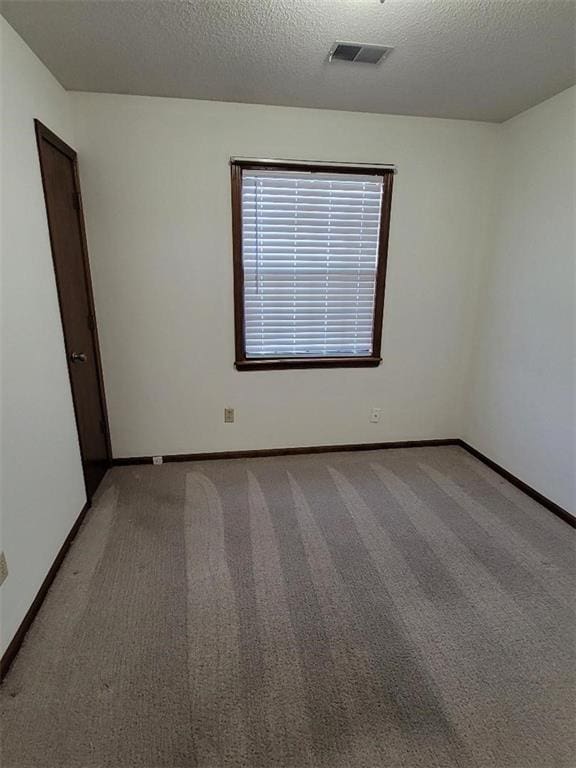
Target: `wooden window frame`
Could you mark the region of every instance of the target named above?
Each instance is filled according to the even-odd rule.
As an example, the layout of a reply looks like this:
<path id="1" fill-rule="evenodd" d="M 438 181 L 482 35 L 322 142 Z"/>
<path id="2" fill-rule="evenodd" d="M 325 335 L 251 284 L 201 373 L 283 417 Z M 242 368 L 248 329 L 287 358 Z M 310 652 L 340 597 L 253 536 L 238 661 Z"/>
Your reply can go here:
<path id="1" fill-rule="evenodd" d="M 231 160 L 231 167 L 234 301 L 235 335 L 235 366 L 238 371 L 262 370 L 332 368 L 377 367 L 381 362 L 381 345 L 391 207 L 394 169 L 368 166 L 338 165 L 307 163 Z M 242 175 L 245 170 L 280 171 L 303 171 L 307 172 L 374 175 L 382 177 L 383 182 L 375 292 L 372 337 L 372 354 L 363 356 L 260 357 L 246 357 L 244 323 L 244 277 L 242 243 Z"/>

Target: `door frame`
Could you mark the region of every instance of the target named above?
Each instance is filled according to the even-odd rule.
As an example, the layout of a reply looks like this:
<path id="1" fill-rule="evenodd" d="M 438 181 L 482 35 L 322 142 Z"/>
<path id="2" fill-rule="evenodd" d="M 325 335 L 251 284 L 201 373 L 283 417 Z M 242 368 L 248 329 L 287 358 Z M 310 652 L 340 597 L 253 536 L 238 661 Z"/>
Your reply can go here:
<path id="1" fill-rule="evenodd" d="M 84 457 L 82 449 L 77 403 L 73 387 L 66 340 L 66 334 L 62 309 L 62 296 L 54 253 L 55 249 L 52 224 L 49 211 L 47 192 L 47 183 L 40 144 L 43 140 L 51 144 L 71 160 L 73 167 L 74 190 L 77 202 L 77 212 L 81 235 L 81 249 L 89 311 L 92 320 L 91 325 L 95 351 L 95 361 L 103 421 L 107 463 L 111 467 L 112 453 L 108 414 L 105 392 L 97 324 L 85 226 L 77 156 L 76 151 L 67 144 L 36 118 L 34 121 L 49 235 L 58 299 L 66 362 L 74 411 L 78 443 L 83 465 L 83 474 L 88 503 L 91 502 L 84 471 Z"/>

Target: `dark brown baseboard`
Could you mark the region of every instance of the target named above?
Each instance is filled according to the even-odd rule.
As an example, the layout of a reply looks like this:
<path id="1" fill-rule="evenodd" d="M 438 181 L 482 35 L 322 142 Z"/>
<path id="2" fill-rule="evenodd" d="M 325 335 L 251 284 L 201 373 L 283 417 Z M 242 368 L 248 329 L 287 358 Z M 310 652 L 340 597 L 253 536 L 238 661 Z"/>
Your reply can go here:
<path id="1" fill-rule="evenodd" d="M 540 493 L 473 447 L 464 441 L 460 439 L 455 442 L 461 447 L 519 489 L 574 528 L 576 528 L 576 517 L 566 510 Z"/>
<path id="2" fill-rule="evenodd" d="M 90 507 L 90 502 L 86 502 L 54 560 L 27 613 L 18 628 L 12 640 L 4 653 L 0 662 L 0 681 L 4 678 L 19 650 L 27 632 L 35 618 L 58 571 L 72 542 L 76 535 Z"/>
<path id="3" fill-rule="evenodd" d="M 240 459 L 336 452 L 364 451 L 402 448 L 459 445 L 459 439 L 440 439 L 401 441 L 390 442 L 294 447 L 235 451 L 182 454 L 171 454 L 162 456 L 164 463 L 173 462 L 181 462 L 202 461 L 226 459 Z M 112 460 L 112 466 L 149 464 L 153 463 L 153 456 L 139 456 L 137 457 L 117 458 Z"/>

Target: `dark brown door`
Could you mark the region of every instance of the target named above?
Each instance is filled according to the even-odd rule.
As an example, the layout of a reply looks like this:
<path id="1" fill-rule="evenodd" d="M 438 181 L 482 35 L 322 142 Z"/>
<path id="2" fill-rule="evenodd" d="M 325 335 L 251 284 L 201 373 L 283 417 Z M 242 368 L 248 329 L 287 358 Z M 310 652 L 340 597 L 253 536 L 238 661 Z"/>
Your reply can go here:
<path id="1" fill-rule="evenodd" d="M 87 494 L 90 500 L 109 466 L 111 455 L 97 332 L 82 209 L 76 152 L 38 121 L 35 121 L 42 177 L 64 338 Z"/>

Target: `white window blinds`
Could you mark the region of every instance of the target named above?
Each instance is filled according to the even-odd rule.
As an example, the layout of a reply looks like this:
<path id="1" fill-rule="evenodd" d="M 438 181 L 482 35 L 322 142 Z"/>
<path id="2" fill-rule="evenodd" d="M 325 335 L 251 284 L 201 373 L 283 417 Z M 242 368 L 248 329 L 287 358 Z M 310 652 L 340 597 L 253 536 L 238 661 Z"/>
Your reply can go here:
<path id="1" fill-rule="evenodd" d="M 378 260 L 378 247 L 383 184 L 382 176 L 292 171 L 244 170 L 242 176 L 242 247 L 244 282 L 244 325 L 246 358 L 279 357 L 368 356 L 372 354 L 375 291 Z"/>

